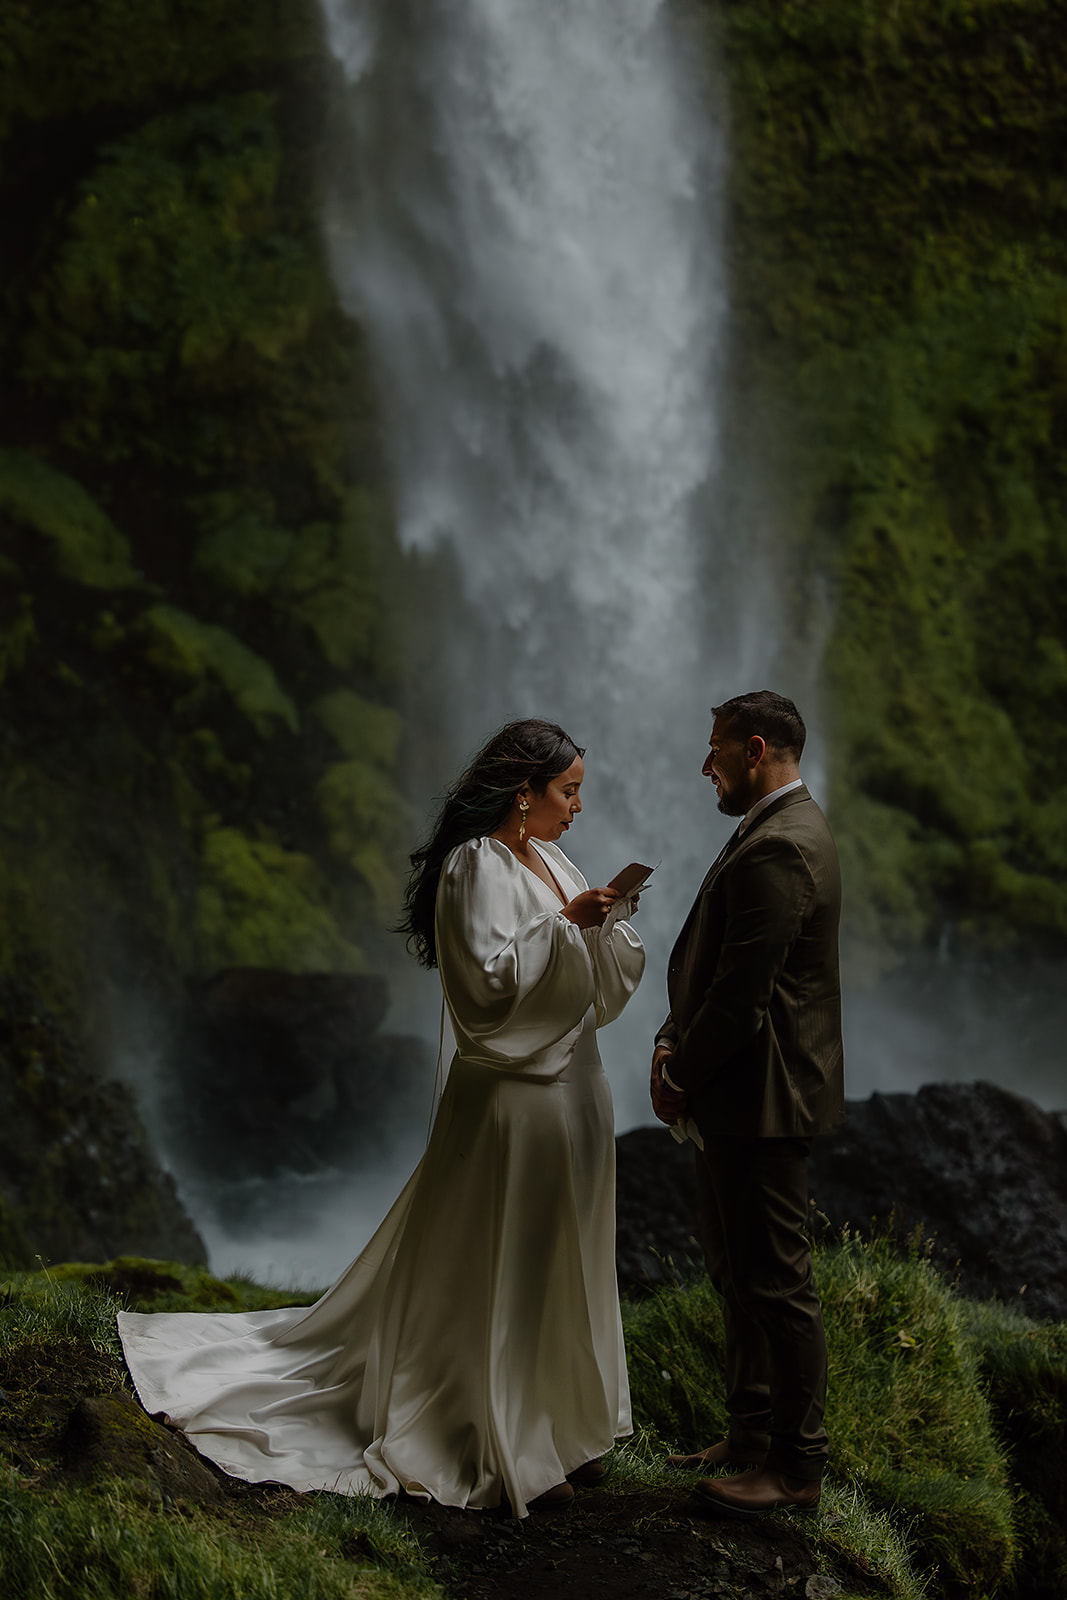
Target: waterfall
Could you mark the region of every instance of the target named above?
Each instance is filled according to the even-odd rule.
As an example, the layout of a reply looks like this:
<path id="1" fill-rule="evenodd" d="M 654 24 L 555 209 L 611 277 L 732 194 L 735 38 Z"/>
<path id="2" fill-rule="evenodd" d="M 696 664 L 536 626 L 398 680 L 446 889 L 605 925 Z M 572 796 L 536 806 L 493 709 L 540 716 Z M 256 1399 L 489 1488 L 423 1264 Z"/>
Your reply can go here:
<path id="1" fill-rule="evenodd" d="M 567 846 L 591 882 L 602 882 L 630 860 L 663 861 L 639 913 L 650 962 L 640 997 L 603 1043 L 622 1127 L 648 1120 L 647 1065 L 651 1036 L 665 1009 L 663 973 L 671 940 L 725 829 L 701 772 L 712 702 L 763 684 L 776 649 L 773 607 L 764 571 L 725 524 L 716 489 L 720 450 L 719 383 L 727 312 L 722 240 L 725 128 L 703 38 L 661 0 L 323 0 L 328 41 L 347 85 L 327 186 L 326 224 L 335 278 L 345 306 L 365 326 L 380 376 L 399 523 L 420 605 L 408 709 L 412 753 L 408 781 L 418 817 L 491 728 L 512 715 L 556 719 L 587 749 L 584 812 Z"/>

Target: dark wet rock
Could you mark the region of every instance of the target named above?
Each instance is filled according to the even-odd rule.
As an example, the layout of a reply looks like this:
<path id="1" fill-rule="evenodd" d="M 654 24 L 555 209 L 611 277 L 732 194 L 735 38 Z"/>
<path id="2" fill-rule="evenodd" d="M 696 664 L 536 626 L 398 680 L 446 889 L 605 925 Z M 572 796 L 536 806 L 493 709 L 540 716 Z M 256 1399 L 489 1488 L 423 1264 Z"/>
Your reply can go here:
<path id="1" fill-rule="evenodd" d="M 919 1227 L 932 1244 L 934 1258 L 967 1296 L 1015 1301 L 1031 1316 L 1067 1321 L 1067 1128 L 1063 1114 L 1046 1112 L 1030 1101 L 990 1084 L 925 1086 L 915 1094 L 874 1095 L 867 1101 L 850 1103 L 845 1124 L 833 1134 L 814 1140 L 810 1189 L 814 1205 L 836 1229 L 846 1226 L 860 1232 L 891 1225 L 905 1237 Z M 644 1289 L 686 1275 L 700 1259 L 693 1235 L 695 1199 L 691 1148 L 677 1145 L 666 1131 L 648 1127 L 618 1139 L 618 1271 L 623 1288 Z"/>
<path id="2" fill-rule="evenodd" d="M 1046 1112 L 1030 1101 L 989 1083 L 967 1085 L 930 1085 L 910 1094 L 872 1095 L 869 1100 L 850 1105 L 848 1120 L 836 1133 L 816 1142 L 810 1191 L 816 1204 L 835 1227 L 869 1228 L 872 1216 L 886 1223 L 892 1216 L 896 1232 L 907 1235 L 920 1225 L 933 1240 L 935 1258 L 970 1297 L 1012 1300 L 1021 1295 L 1021 1309 L 1034 1317 L 1067 1320 L 1067 1128 L 1062 1114 Z"/>
<path id="3" fill-rule="evenodd" d="M 192 989 L 172 1068 L 172 1116 L 180 1128 L 184 1160 L 210 1176 L 225 1173 L 231 1179 L 272 1176 L 282 1171 L 316 1172 L 337 1162 L 350 1166 L 355 1155 L 372 1153 L 384 1134 L 416 1108 L 423 1114 L 432 1068 L 426 1045 L 419 1039 L 379 1033 L 389 1001 L 386 980 L 376 976 L 329 973 L 296 974 L 268 969 L 232 969 Z"/>
<path id="4" fill-rule="evenodd" d="M 664 1127 L 639 1128 L 617 1138 L 617 1177 L 616 1188 L 617 1234 L 616 1257 L 620 1287 L 629 1290 L 654 1288 L 691 1275 L 699 1266 L 701 1255 L 695 1235 L 696 1198 L 692 1144 L 679 1145 Z"/>
<path id="5" fill-rule="evenodd" d="M 184 1500 L 199 1504 L 216 1504 L 225 1499 L 225 1491 L 217 1478 L 182 1435 L 148 1416 L 134 1397 L 120 1392 L 79 1400 L 70 1414 L 61 1444 L 64 1467 L 74 1475 L 90 1477 L 100 1476 L 142 1480 L 154 1495 L 167 1500 Z"/>
<path id="6" fill-rule="evenodd" d="M 46 1261 L 107 1260 L 124 1253 L 195 1264 L 206 1260 L 206 1248 L 182 1205 L 172 1178 L 161 1167 L 153 1153 L 129 1088 L 91 1075 L 63 1027 L 29 990 L 0 980 L 0 1259 L 13 1266 L 34 1267 L 38 1255 Z"/>

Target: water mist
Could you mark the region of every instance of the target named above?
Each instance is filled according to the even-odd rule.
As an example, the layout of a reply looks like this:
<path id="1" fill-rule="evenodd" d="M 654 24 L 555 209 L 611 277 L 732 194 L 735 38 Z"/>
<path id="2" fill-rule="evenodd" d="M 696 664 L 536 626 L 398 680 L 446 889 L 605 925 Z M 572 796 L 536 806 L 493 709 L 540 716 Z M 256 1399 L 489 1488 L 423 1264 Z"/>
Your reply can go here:
<path id="1" fill-rule="evenodd" d="M 326 217 L 335 275 L 345 305 L 368 329 L 383 395 L 401 539 L 409 552 L 420 608 L 407 719 L 412 732 L 408 782 L 419 816 L 490 729 L 513 715 L 556 719 L 588 750 L 583 812 L 566 845 L 591 882 L 602 882 L 630 860 L 663 861 L 638 915 L 650 962 L 641 995 L 601 1044 L 623 1127 L 648 1119 L 647 1064 L 651 1035 L 663 1015 L 665 955 L 706 864 L 726 832 L 701 771 L 712 701 L 762 683 L 775 641 L 758 569 L 743 584 L 716 517 L 717 387 L 726 313 L 720 220 L 725 144 L 700 40 L 680 34 L 675 12 L 657 0 L 324 0 L 330 44 L 347 80 L 347 120 L 331 166 Z"/>

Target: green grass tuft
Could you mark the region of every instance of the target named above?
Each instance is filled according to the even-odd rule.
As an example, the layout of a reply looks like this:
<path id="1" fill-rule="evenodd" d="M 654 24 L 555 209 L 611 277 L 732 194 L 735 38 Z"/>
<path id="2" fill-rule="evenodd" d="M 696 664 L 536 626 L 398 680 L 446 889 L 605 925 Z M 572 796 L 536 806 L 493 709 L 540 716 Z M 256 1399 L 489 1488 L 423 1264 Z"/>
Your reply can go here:
<path id="1" fill-rule="evenodd" d="M 97 1354 L 118 1357 L 121 1352 L 114 1318 L 122 1303 L 103 1286 L 76 1280 L 61 1281 L 49 1272 L 9 1274 L 0 1281 L 0 1357 L 27 1344 L 82 1344 Z"/>
<path id="2" fill-rule="evenodd" d="M 867 1242 L 847 1235 L 816 1250 L 816 1275 L 826 1323 L 831 1383 L 827 1420 L 834 1451 L 821 1528 L 835 1550 L 845 1550 L 861 1572 L 880 1570 L 892 1593 L 919 1594 L 925 1569 L 936 1594 L 995 1594 L 1021 1558 L 1006 1443 L 998 1433 L 986 1383 L 975 1314 L 939 1275 L 918 1238 L 903 1246 L 888 1236 Z M 723 1436 L 727 1426 L 723 1384 L 723 1325 L 717 1297 L 705 1278 L 686 1287 L 670 1288 L 624 1309 L 635 1412 L 642 1426 L 641 1458 L 655 1449 L 697 1450 Z M 1004 1324 L 987 1319 L 986 1326 L 1002 1333 Z M 1006 1372 L 1011 1360 L 1003 1354 L 995 1358 Z M 913 1553 L 910 1568 L 900 1555 L 906 1547 Z M 1024 1355 L 1013 1358 L 1029 1378 Z M 635 1469 L 623 1451 L 626 1470 Z"/>
<path id="3" fill-rule="evenodd" d="M 321 1497 L 299 1512 L 258 1528 L 253 1539 L 227 1530 L 208 1514 L 190 1511 L 181 1518 L 163 1518 L 117 1483 L 104 1494 L 78 1490 L 42 1494 L 26 1488 L 16 1473 L 0 1471 L 0 1591 L 11 1600 L 113 1600 L 119 1595 L 155 1600 L 275 1600 L 298 1595 L 304 1600 L 436 1600 L 442 1591 L 431 1581 L 416 1545 L 375 1501 Z"/>
<path id="4" fill-rule="evenodd" d="M 819 1513 L 792 1521 L 820 1567 L 842 1584 L 841 1594 L 886 1595 L 898 1600 L 984 1600 L 1016 1592 L 1034 1600 L 1061 1600 L 1067 1589 L 1067 1463 L 1067 1327 L 1035 1324 L 1003 1306 L 967 1304 L 937 1273 L 918 1239 L 899 1246 L 890 1237 L 866 1241 L 848 1236 L 816 1249 L 816 1272 L 828 1331 L 832 1390 L 828 1421 L 835 1452 Z M 305 1596 L 409 1600 L 437 1594 L 414 1540 L 387 1506 L 360 1498 L 308 1496 L 295 1509 L 231 1526 L 217 1508 L 161 1518 L 136 1486 L 113 1483 L 105 1489 L 57 1488 L 44 1419 L 37 1467 L 0 1477 L 0 1594 L 56 1600 L 93 1600 L 118 1593 L 185 1600 Z M 122 1383 L 114 1325 L 116 1308 L 211 1310 L 262 1308 L 314 1298 L 260 1287 L 246 1277 L 218 1280 L 204 1269 L 127 1257 L 102 1265 L 70 1263 L 46 1272 L 9 1274 L 0 1284 L 0 1359 L 34 1346 L 34 1371 L 48 1379 L 87 1347 L 104 1361 L 84 1367 L 84 1379 L 98 1387 Z M 612 1452 L 605 1494 L 685 1490 L 698 1475 L 669 1472 L 662 1463 L 668 1449 L 704 1446 L 724 1433 L 721 1312 L 706 1279 L 623 1305 L 637 1431 Z"/>

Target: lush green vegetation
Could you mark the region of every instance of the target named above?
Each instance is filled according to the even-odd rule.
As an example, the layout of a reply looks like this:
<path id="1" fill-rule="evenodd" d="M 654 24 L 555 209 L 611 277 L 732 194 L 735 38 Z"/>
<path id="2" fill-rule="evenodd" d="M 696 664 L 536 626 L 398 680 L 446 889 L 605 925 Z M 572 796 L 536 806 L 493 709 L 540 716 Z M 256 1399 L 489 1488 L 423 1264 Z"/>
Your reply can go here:
<path id="1" fill-rule="evenodd" d="M 267 1515 L 244 1502 L 222 1508 L 174 1499 L 143 1476 L 62 1472 L 62 1425 L 73 1397 L 100 1394 L 127 1384 L 115 1331 L 116 1287 L 130 1300 L 135 1283 L 157 1307 L 256 1309 L 300 1300 L 238 1279 L 228 1284 L 178 1265 L 123 1260 L 102 1269 L 69 1267 L 50 1274 L 16 1275 L 0 1287 L 0 1584 L 5 1595 L 37 1600 L 109 1600 L 120 1594 L 183 1600 L 405 1600 L 432 1600 L 441 1594 L 414 1539 L 382 1505 L 362 1498 L 285 1496 Z"/>
<path id="2" fill-rule="evenodd" d="M 391 917 L 408 829 L 396 784 L 405 576 L 395 544 L 373 388 L 360 329 L 341 313 L 324 264 L 315 205 L 317 162 L 332 91 L 310 2 L 16 0 L 0 14 L 0 178 L 7 245 L 0 274 L 0 968 L 4 1024 L 21 1043 L 0 1053 L 0 1070 L 59 1130 L 71 1073 L 41 1035 L 42 997 L 103 1055 L 113 1035 L 116 971 L 166 1016 L 188 977 L 236 964 L 350 971 L 384 959 L 375 935 Z M 938 938 L 1062 951 L 1067 934 L 1067 695 L 1067 257 L 1067 5 L 1057 0 L 690 0 L 725 67 L 732 111 L 731 267 L 736 322 L 730 460 L 775 488 L 794 610 L 812 639 L 825 627 L 825 706 L 835 749 L 833 810 L 849 883 L 851 945 L 877 966 L 894 948 Z M 1067 1585 L 1064 1334 L 953 1300 L 922 1262 L 863 1252 L 853 1241 L 822 1257 L 835 1355 L 836 1480 L 821 1547 L 887 1593 L 914 1594 L 927 1569 L 935 1592 L 1061 1594 Z M 628 1331 L 645 1441 L 695 1442 L 720 1422 L 714 1303 L 698 1287 L 634 1307 Z M 22 1548 L 62 1550 L 55 1582 L 79 1584 L 94 1527 L 116 1563 L 136 1544 L 152 1572 L 214 1571 L 220 1534 L 194 1515 L 201 1555 L 180 1555 L 178 1522 L 157 1529 L 135 1499 L 37 1485 L 19 1468 L 4 1489 Z M 3 1325 L 14 1339 L 54 1339 L 61 1302 L 72 1348 L 93 1340 L 76 1319 L 105 1304 L 90 1286 L 60 1300 L 29 1277 L 15 1281 Z M 167 1269 L 147 1305 L 262 1303 L 252 1289 Z M 323 1551 L 322 1594 L 334 1594 L 347 1507 L 291 1529 Z M 33 1223 L 0 1197 L 0 1252 L 31 1260 Z M 242 1592 L 286 1592 L 268 1551 Z M 153 1593 L 142 1571 L 116 1565 L 113 1588 Z M 23 1565 L 7 1574 L 11 1591 L 53 1580 Z M 386 1565 L 374 1583 L 424 1583 Z"/>
<path id="3" fill-rule="evenodd" d="M 330 100 L 314 6 L 170 6 L 72 0 L 47 12 L 9 5 L 0 21 L 0 169 L 8 243 L 0 286 L 0 531 L 4 580 L 0 597 L 0 965 L 76 1015 L 79 1034 L 111 1025 L 99 998 L 103 971 L 126 970 L 165 1009 L 185 976 L 239 964 L 322 970 L 363 969 L 396 905 L 407 830 L 395 779 L 402 589 L 373 396 L 359 331 L 339 308 L 323 258 L 316 204 L 317 162 Z"/>
<path id="4" fill-rule="evenodd" d="M 821 1569 L 838 1577 L 844 1594 L 994 1597 L 1058 1600 L 1067 1585 L 1067 1544 L 1063 1532 L 1067 1476 L 1067 1327 L 1032 1323 L 1004 1307 L 963 1302 L 938 1275 L 923 1249 L 846 1237 L 817 1251 L 817 1273 L 828 1328 L 832 1381 L 829 1417 L 835 1453 L 821 1513 L 795 1523 Z M 41 1414 L 40 1393 L 101 1394 L 127 1383 L 115 1340 L 114 1311 L 121 1302 L 142 1310 L 258 1310 L 312 1299 L 178 1265 L 124 1258 L 103 1266 L 67 1265 L 46 1274 L 12 1274 L 0 1288 L 0 1467 L 0 1572 L 14 1593 L 31 1580 L 59 1585 L 39 1592 L 74 1599 L 112 1592 L 81 1573 L 87 1550 L 97 1551 L 94 1570 L 133 1593 L 190 1595 L 411 1595 L 433 1593 L 428 1567 L 389 1509 L 330 1496 L 290 1497 L 249 1537 L 249 1507 L 227 1520 L 216 1511 L 183 1504 L 161 1519 L 141 1481 L 109 1475 L 75 1482 L 58 1467 L 55 1441 L 65 1417 L 62 1408 Z M 660 1465 L 667 1448 L 698 1448 L 723 1431 L 722 1322 L 717 1298 L 704 1280 L 623 1307 L 638 1435 L 617 1453 L 609 1485 L 622 1494 L 688 1485 Z M 67 1387 L 40 1379 L 50 1364 L 69 1373 Z"/>
<path id="5" fill-rule="evenodd" d="M 996 1305 L 973 1306 L 954 1295 L 919 1248 L 901 1252 L 885 1237 L 869 1243 L 849 1237 L 817 1253 L 817 1276 L 827 1329 L 831 1376 L 828 1422 L 834 1444 L 832 1514 L 845 1502 L 864 1530 L 861 1536 L 835 1520 L 818 1536 L 847 1551 L 860 1570 L 879 1575 L 890 1593 L 918 1594 L 925 1578 L 932 1594 L 990 1596 L 1020 1593 L 1053 1597 L 1067 1584 L 1060 1519 L 1067 1485 L 1067 1328 L 1031 1323 Z M 626 1328 L 636 1413 L 655 1437 L 684 1449 L 696 1449 L 726 1431 L 722 1384 L 723 1334 L 719 1302 L 705 1279 L 688 1288 L 667 1291 L 627 1309 Z"/>
<path id="6" fill-rule="evenodd" d="M 1067 469 L 1067 183 L 1058 154 L 1067 136 L 1067 8 L 1058 0 L 742 0 L 723 9 L 721 34 L 734 121 L 733 222 L 734 295 L 742 329 L 735 363 L 752 412 L 763 419 L 747 448 L 748 469 L 779 479 L 785 542 L 800 557 L 795 609 L 826 618 L 825 705 L 834 735 L 834 812 L 850 891 L 850 933 L 877 960 L 886 947 L 936 938 L 950 928 L 963 945 L 1012 943 L 1062 950 L 1067 932 L 1067 756 L 1054 731 L 1067 713 Z"/>
<path id="7" fill-rule="evenodd" d="M 0 20 L 0 170 L 8 245 L 0 285 L 0 726 L 0 968 L 32 952 L 47 993 L 99 1029 L 100 965 L 133 966 L 163 1002 L 185 975 L 235 962 L 352 969 L 383 958 L 375 935 L 392 916 L 408 827 L 395 782 L 404 575 L 394 543 L 372 383 L 359 329 L 341 311 L 324 266 L 316 212 L 316 175 L 333 89 L 311 0 L 295 6 L 67 0 L 46 9 L 10 4 Z M 1067 134 L 1067 11 L 1062 0 L 687 0 L 710 31 L 728 83 L 732 128 L 730 251 L 735 312 L 731 460 L 777 490 L 794 610 L 811 640 L 825 627 L 825 709 L 835 748 L 834 811 L 850 884 L 850 942 L 878 963 L 891 948 L 941 936 L 1062 950 L 1067 933 L 1067 767 L 1055 729 L 1067 710 L 1064 438 L 1067 419 L 1066 181 L 1056 156 Z"/>

